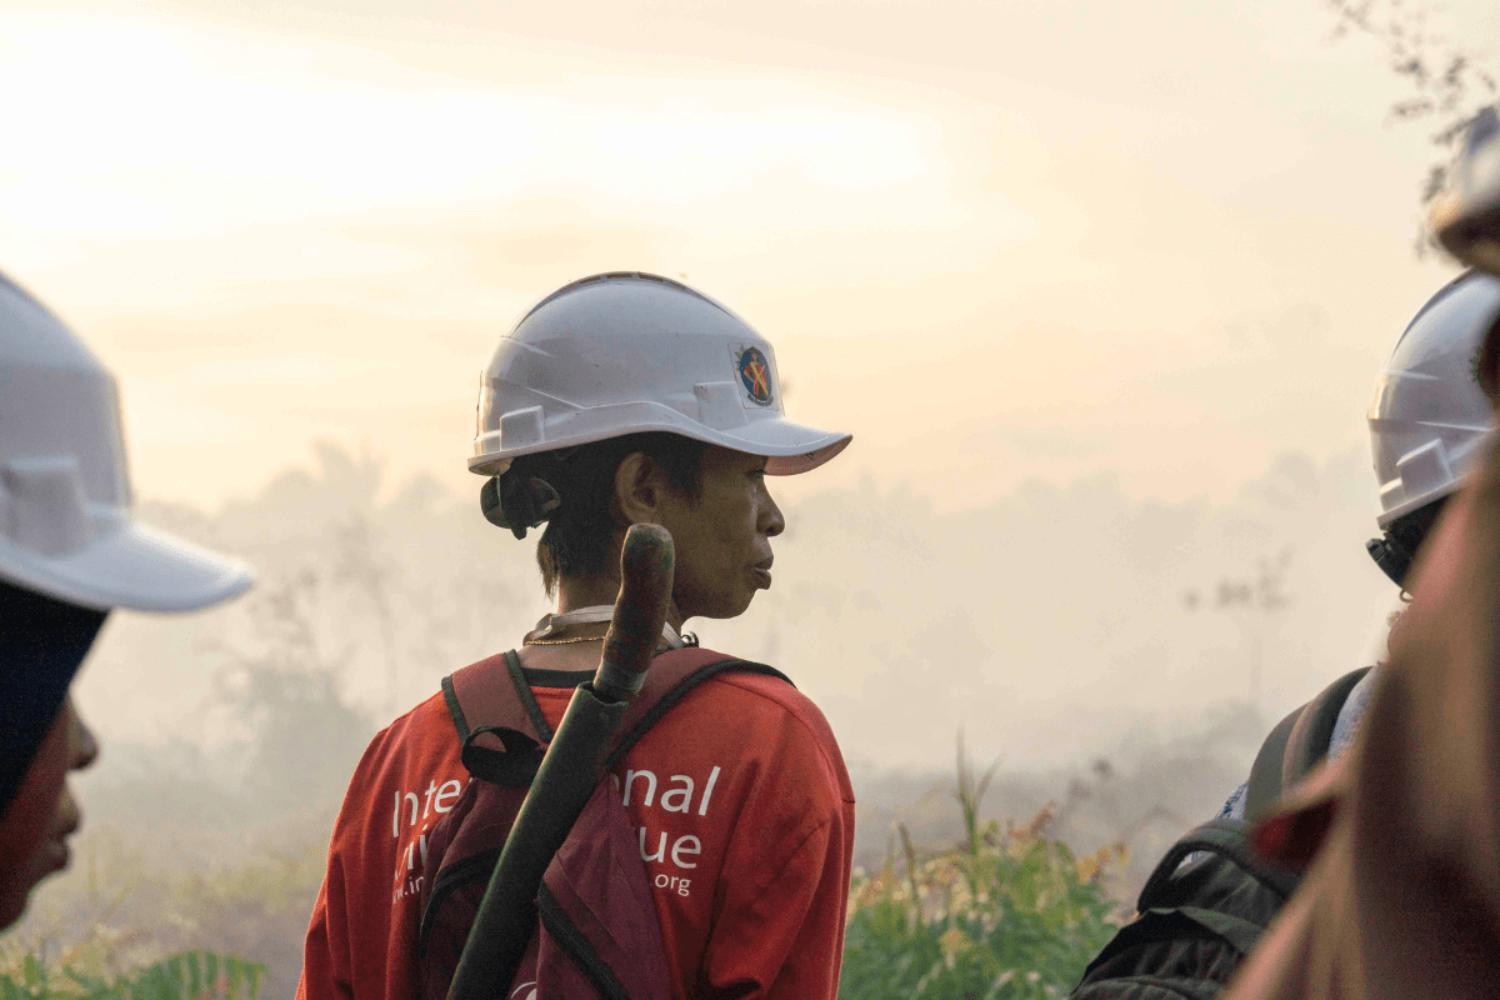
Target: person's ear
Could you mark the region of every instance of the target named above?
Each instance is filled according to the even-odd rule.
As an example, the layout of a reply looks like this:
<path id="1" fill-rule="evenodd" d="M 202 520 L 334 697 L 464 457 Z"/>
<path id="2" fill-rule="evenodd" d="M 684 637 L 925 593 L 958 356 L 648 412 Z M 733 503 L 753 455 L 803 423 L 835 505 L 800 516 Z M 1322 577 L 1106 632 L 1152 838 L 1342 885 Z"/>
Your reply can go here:
<path id="1" fill-rule="evenodd" d="M 647 523 L 659 523 L 660 505 L 664 497 L 664 487 L 660 467 L 642 452 L 632 452 L 619 463 L 614 477 L 614 507 L 624 524 Z"/>

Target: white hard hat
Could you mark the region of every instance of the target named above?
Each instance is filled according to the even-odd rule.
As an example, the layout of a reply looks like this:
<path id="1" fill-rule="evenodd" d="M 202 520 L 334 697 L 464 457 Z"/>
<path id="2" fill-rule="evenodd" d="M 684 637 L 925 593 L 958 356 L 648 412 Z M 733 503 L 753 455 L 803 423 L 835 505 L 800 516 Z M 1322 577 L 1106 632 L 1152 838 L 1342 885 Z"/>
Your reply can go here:
<path id="1" fill-rule="evenodd" d="M 1382 528 L 1456 489 L 1478 457 L 1479 445 L 1491 427 L 1493 410 L 1478 381 L 1478 357 L 1486 334 L 1500 316 L 1500 279 L 1468 271 L 1435 294 L 1409 323 L 1379 379 L 1368 414 L 1381 511 L 1377 522 Z"/>
<path id="2" fill-rule="evenodd" d="M 768 457 L 768 474 L 799 474 L 824 463 L 848 445 L 852 435 L 818 430 L 785 419 L 781 383 L 771 344 L 725 307 L 681 283 L 645 273 L 615 272 L 580 279 L 552 293 L 528 311 L 500 343 L 481 381 L 474 451 L 468 466 L 475 473 L 500 476 L 517 456 L 580 445 L 639 432 L 669 432 L 730 449 Z"/>
<path id="3" fill-rule="evenodd" d="M 1439 241 L 1459 259 L 1490 273 L 1500 275 L 1500 120 L 1494 108 L 1485 108 L 1472 122 L 1467 132 L 1464 147 L 1452 170 L 1450 187 L 1435 200 L 1431 215 L 1432 228 Z"/>
<path id="4" fill-rule="evenodd" d="M 190 610 L 232 597 L 247 588 L 251 577 L 245 566 L 133 522 L 130 516 L 130 497 L 115 380 L 78 338 L 29 294 L 0 273 L 0 580 L 73 604 L 99 609 L 119 607 L 155 611 Z"/>

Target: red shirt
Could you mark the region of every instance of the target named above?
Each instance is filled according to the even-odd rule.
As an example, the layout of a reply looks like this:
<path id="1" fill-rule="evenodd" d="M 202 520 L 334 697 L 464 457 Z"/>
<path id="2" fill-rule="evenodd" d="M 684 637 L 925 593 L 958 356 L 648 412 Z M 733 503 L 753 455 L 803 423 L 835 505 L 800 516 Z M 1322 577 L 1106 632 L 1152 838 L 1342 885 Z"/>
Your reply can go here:
<path id="1" fill-rule="evenodd" d="M 853 796 L 841 754 L 823 715 L 807 698 L 779 679 L 753 674 L 724 674 L 704 683 L 667 714 L 633 747 L 614 776 L 640 839 L 678 1000 L 721 997 L 832 1000 L 836 996 L 852 852 Z M 307 935 L 298 1000 L 410 1000 L 416 989 L 414 954 L 425 834 L 442 814 L 452 809 L 468 779 L 451 717 L 440 693 L 422 703 L 375 736 L 354 773 L 332 835 L 328 864 Z M 550 725 L 557 725 L 572 694 L 571 688 L 535 687 L 536 698 Z"/>

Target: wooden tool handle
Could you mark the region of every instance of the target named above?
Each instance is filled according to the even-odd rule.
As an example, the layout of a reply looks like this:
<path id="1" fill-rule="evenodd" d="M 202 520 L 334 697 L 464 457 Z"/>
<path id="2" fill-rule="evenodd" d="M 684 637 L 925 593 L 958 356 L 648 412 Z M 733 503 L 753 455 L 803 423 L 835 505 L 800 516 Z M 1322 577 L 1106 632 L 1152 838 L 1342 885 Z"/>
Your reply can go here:
<path id="1" fill-rule="evenodd" d="M 664 626 L 671 598 L 674 574 L 674 545 L 670 533 L 661 526 L 641 523 L 631 526 L 625 537 L 621 554 L 621 586 L 593 685 L 595 693 L 604 700 L 615 701 L 630 698 L 639 690 L 651 661 Z"/>

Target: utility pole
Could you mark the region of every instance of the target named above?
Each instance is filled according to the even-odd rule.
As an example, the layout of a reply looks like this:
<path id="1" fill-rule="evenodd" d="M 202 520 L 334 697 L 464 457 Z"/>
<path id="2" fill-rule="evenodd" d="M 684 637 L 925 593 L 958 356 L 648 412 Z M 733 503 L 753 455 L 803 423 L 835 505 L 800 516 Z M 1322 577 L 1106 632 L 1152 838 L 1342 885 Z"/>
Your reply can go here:
<path id="1" fill-rule="evenodd" d="M 1291 558 L 1291 549 L 1283 549 L 1273 559 L 1259 559 L 1255 572 L 1247 576 L 1222 578 L 1214 585 L 1212 602 L 1202 599 L 1196 590 L 1190 590 L 1184 593 L 1184 602 L 1189 613 L 1201 609 L 1222 612 L 1234 620 L 1243 633 L 1247 651 L 1248 685 L 1248 702 L 1257 712 L 1261 706 L 1265 631 L 1274 615 L 1285 609 L 1291 603 L 1284 590 L 1285 581 Z"/>

